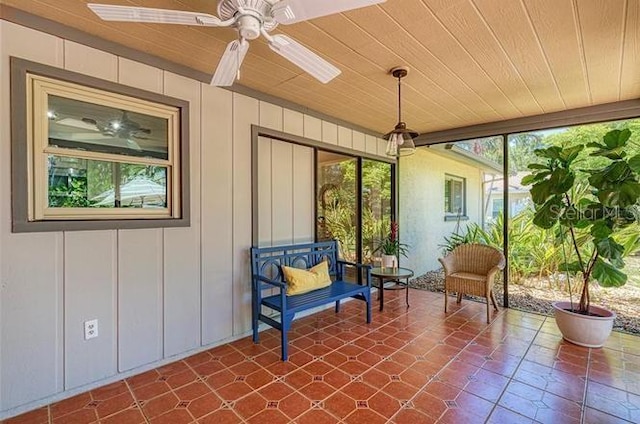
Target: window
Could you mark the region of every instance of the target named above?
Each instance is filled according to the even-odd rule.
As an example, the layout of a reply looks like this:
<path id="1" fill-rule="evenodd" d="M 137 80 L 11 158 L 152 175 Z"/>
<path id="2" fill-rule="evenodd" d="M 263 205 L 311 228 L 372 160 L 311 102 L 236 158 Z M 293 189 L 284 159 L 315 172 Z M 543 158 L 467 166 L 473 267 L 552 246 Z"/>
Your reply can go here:
<path id="1" fill-rule="evenodd" d="M 466 216 L 465 188 L 466 189 L 465 179 L 460 177 L 449 175 L 445 175 L 445 197 L 444 201 L 445 213 L 446 216 Z"/>
<path id="2" fill-rule="evenodd" d="M 496 219 L 503 210 L 504 202 L 502 198 L 497 198 L 499 199 L 493 199 L 492 202 L 492 218 Z"/>
<path id="3" fill-rule="evenodd" d="M 174 225 L 184 225 L 182 169 L 183 162 L 181 140 L 184 133 L 181 127 L 186 105 L 153 101 L 137 95 L 146 93 L 139 90 L 129 89 L 135 96 L 78 84 L 70 81 L 25 71 L 24 78 L 26 129 L 20 149 L 25 149 L 26 169 L 26 199 L 23 207 L 26 217 L 18 217 L 18 223 L 42 223 L 77 221 L 94 222 L 155 220 L 157 225 L 114 225 L 113 228 L 131 228 L 155 226 L 174 226 L 169 221 L 183 221 Z M 63 227 L 54 229 L 92 229 L 87 224 L 74 227 Z M 110 228 L 102 224 L 95 228 Z"/>

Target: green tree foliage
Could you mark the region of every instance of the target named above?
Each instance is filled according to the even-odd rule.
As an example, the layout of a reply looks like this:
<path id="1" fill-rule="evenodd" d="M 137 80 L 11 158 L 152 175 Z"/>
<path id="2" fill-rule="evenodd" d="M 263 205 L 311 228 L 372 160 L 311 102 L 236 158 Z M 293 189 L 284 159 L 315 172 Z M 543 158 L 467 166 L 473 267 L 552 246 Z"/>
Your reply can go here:
<path id="1" fill-rule="evenodd" d="M 320 216 L 319 228 L 320 238 L 335 238 L 341 242 L 342 256 L 348 260 L 356 260 L 357 217 L 355 213 L 356 207 L 356 160 L 349 160 L 322 167 L 321 179 L 324 183 L 318 194 L 318 208 Z M 389 164 L 377 161 L 362 160 L 362 174 L 363 188 L 362 211 L 363 261 L 370 261 L 377 245 L 389 231 L 391 215 L 391 169 Z"/>
<path id="2" fill-rule="evenodd" d="M 625 285 L 627 277 L 620 269 L 624 267 L 623 257 L 626 247 L 620 243 L 620 230 L 637 222 L 637 204 L 640 197 L 640 155 L 630 155 L 631 130 L 616 130 L 604 134 L 601 142 L 569 142 L 534 151 L 544 164 L 530 164 L 532 173 L 523 179 L 523 184 L 533 184 L 530 191 L 536 210 L 532 223 L 543 229 L 558 231 L 564 240 L 566 235 L 577 260 L 564 262 L 564 271 L 581 274 L 582 286 L 578 312 L 588 314 L 590 301 L 589 284 L 592 277 L 605 287 Z"/>
<path id="3" fill-rule="evenodd" d="M 511 217 L 509 224 L 509 257 L 510 283 L 524 283 L 530 278 L 548 277 L 550 284 L 562 285 L 566 280 L 556 278 L 567 268 L 562 263 L 576 264 L 579 258 L 574 249 L 563 249 L 563 240 L 567 236 L 560 231 L 560 226 L 547 229 L 534 225 L 535 212 L 533 208 L 528 208 Z M 549 158 L 536 156 L 535 150 L 555 146 L 561 149 L 587 145 L 595 140 L 603 140 L 604 135 L 612 130 L 631 129 L 631 134 L 624 147 L 631 167 L 638 167 L 639 159 L 634 159 L 640 152 L 640 119 L 578 126 L 567 129 L 517 134 L 509 136 L 509 164 L 512 172 L 546 170 Z M 463 243 L 484 243 L 502 249 L 503 245 L 503 217 L 501 213 L 498 218 L 484 228 L 477 224 L 470 224 L 464 229 L 446 238 L 441 246 L 446 252 Z M 604 169 L 611 160 L 601 156 L 592 156 L 583 150 L 576 159 L 578 171 L 574 173 L 575 181 L 571 193 L 580 199 L 590 195 L 589 170 Z M 621 258 L 623 258 L 640 250 L 640 226 L 636 223 L 620 227 L 613 238 L 622 248 Z M 589 228 L 575 228 L 576 241 L 581 257 L 586 258 L 590 256 L 589 241 L 591 236 Z M 493 144 L 482 152 L 484 157 L 495 155 L 493 160 L 497 162 L 497 156 L 502 154 L 497 144 Z M 614 245 L 605 243 L 600 247 L 612 255 L 617 255 L 620 249 Z M 538 187 L 535 194 L 546 198 L 550 191 L 549 187 Z M 560 181 L 559 175 L 555 175 L 556 182 Z M 607 175 L 616 170 L 612 169 Z M 604 273 L 600 277 L 605 278 Z"/>
<path id="4" fill-rule="evenodd" d="M 61 182 L 49 189 L 49 207 L 65 207 L 69 208 L 80 207 L 90 207 L 92 204 L 87 195 L 87 178 L 83 176 L 81 177 L 70 177 L 66 183 Z"/>
<path id="5" fill-rule="evenodd" d="M 80 159 L 77 163 L 74 173 L 62 174 L 50 178 L 49 197 L 49 206 L 54 207 L 109 207 L 107 206 L 97 206 L 98 202 L 93 200 L 101 194 L 114 189 L 115 183 L 115 174 L 120 176 L 119 182 L 121 186 L 140 176 L 162 185 L 166 185 L 166 169 L 162 167 Z M 62 170 L 67 171 L 63 166 L 58 171 Z"/>

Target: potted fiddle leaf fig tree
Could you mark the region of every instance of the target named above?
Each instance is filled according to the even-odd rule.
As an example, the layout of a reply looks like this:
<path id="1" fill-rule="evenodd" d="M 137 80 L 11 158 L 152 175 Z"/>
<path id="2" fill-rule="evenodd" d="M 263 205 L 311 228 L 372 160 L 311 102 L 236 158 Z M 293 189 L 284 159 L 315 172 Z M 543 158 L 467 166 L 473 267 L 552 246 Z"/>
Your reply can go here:
<path id="1" fill-rule="evenodd" d="M 623 258 L 625 250 L 620 241 L 620 233 L 622 229 L 637 222 L 637 207 L 640 196 L 640 154 L 630 157 L 628 147 L 631 132 L 626 129 L 609 131 L 601 142 L 565 147 L 553 146 L 535 151 L 542 163 L 530 164 L 529 169 L 533 172 L 522 180 L 524 184 L 532 184 L 530 191 L 535 208 L 534 224 L 545 229 L 554 229 L 564 247 L 564 263 L 560 270 L 567 272 L 567 276 L 575 275 L 581 285 L 579 301 L 560 301 L 553 304 L 557 324 L 565 340 L 582 346 L 601 347 L 612 331 L 615 312 L 590 304 L 590 285 L 594 280 L 604 287 L 617 287 L 626 284 L 627 276 L 622 270 L 624 266 Z"/>

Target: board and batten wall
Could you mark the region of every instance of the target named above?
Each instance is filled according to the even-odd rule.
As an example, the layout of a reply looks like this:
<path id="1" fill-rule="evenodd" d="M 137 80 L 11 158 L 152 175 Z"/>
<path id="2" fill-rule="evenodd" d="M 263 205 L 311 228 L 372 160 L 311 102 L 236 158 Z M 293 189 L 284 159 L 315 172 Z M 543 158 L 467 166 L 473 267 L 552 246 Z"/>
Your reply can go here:
<path id="1" fill-rule="evenodd" d="M 314 148 L 265 137 L 258 137 L 258 238 L 257 243 L 260 247 L 281 245 L 314 241 L 314 204 L 315 200 L 314 179 Z"/>
<path id="2" fill-rule="evenodd" d="M 251 244 L 251 125 L 257 125 L 371 154 L 384 154 L 384 140 L 325 120 L 219 88 L 15 24 L 0 19 L 0 419 L 158 365 L 241 336 L 250 329 L 250 290 L 248 249 Z M 29 233 L 12 234 L 11 225 L 9 62 L 10 55 L 190 101 L 190 136 L 191 226 L 186 228 Z M 279 141 L 268 141 L 270 160 L 261 169 L 278 185 L 268 202 L 288 202 L 290 216 L 270 216 L 259 229 L 269 233 L 270 242 L 308 240 L 313 237 L 313 186 L 313 157 L 311 149 Z M 83 322 L 90 319 L 99 319 L 99 337 L 85 342 L 83 335 Z"/>

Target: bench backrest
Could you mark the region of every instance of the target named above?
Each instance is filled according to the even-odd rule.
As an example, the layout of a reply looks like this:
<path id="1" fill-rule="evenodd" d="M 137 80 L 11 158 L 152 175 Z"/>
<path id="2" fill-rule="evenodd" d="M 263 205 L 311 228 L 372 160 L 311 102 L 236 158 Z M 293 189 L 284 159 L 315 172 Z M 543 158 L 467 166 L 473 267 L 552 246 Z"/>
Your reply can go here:
<path id="1" fill-rule="evenodd" d="M 267 247 L 260 248 L 256 247 L 251 248 L 252 275 L 260 275 L 276 281 L 284 282 L 281 267 L 282 265 L 296 268 L 307 269 L 325 260 L 328 262 L 329 274 L 335 276 L 337 272 L 338 248 L 337 241 L 333 240 L 323 242 Z"/>

